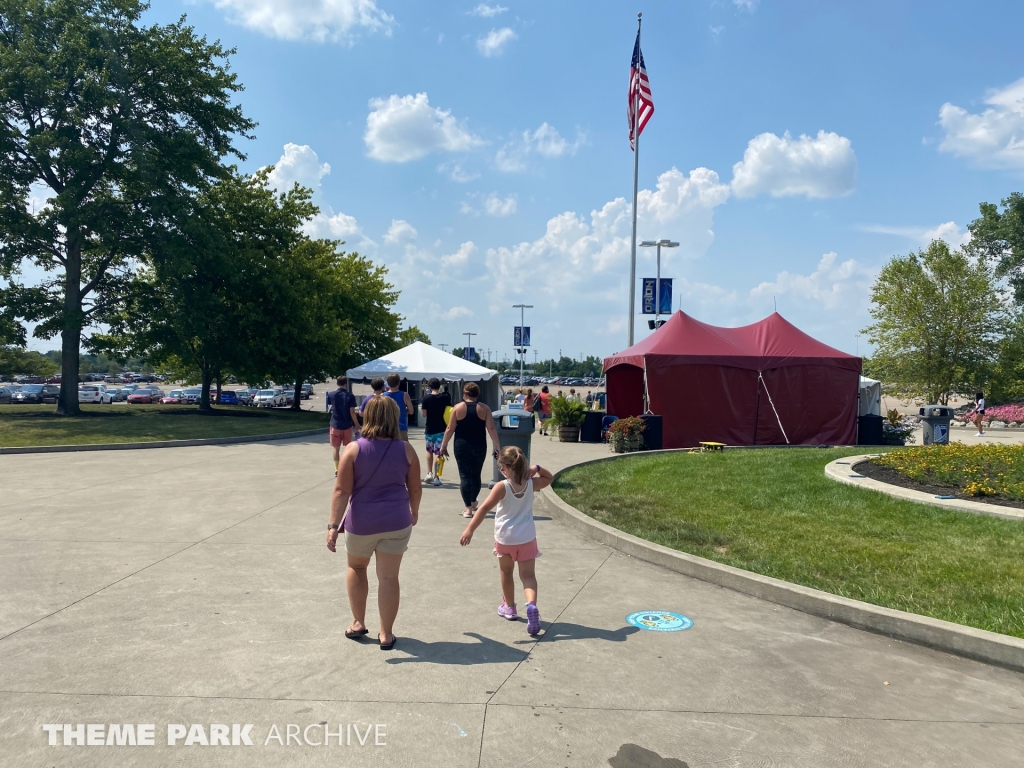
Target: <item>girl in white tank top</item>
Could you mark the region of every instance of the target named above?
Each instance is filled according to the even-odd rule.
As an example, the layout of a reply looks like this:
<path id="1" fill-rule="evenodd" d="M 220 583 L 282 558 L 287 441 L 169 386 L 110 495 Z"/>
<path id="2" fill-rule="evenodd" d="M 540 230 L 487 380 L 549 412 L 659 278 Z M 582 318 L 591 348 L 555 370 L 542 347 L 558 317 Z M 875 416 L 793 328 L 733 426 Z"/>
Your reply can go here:
<path id="1" fill-rule="evenodd" d="M 527 606 L 527 632 L 533 637 L 540 632 L 540 617 L 537 605 L 537 581 L 535 571 L 535 560 L 539 555 L 533 513 L 534 492 L 550 485 L 553 478 L 552 474 L 538 465 L 527 467 L 526 456 L 515 446 L 502 449 L 498 459 L 499 468 L 506 479 L 492 489 L 487 499 L 475 512 L 460 540 L 461 546 L 467 546 L 472 540 L 473 535 L 491 510 L 495 509 L 495 540 L 493 553 L 498 557 L 503 600 L 498 609 L 498 615 L 507 620 L 518 620 L 515 599 L 514 571 L 517 562 Z"/>

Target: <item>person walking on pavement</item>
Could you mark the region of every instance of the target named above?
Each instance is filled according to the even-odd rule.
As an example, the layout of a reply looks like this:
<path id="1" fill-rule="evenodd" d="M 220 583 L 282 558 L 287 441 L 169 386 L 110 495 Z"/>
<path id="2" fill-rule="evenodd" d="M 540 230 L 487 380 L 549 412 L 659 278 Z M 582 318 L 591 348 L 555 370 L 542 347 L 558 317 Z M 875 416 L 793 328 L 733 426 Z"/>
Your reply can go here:
<path id="1" fill-rule="evenodd" d="M 344 449 L 333 494 L 326 543 L 329 550 L 335 552 L 339 534 L 344 532 L 347 557 L 346 585 L 353 622 L 345 632 L 347 638 L 358 641 L 368 633 L 365 620 L 368 585 L 367 569 L 371 558 L 375 557 L 378 582 L 378 606 L 380 617 L 379 648 L 383 651 L 393 650 L 397 639 L 393 631 L 400 601 L 399 572 L 403 555 L 408 546 L 413 526 L 417 525 L 422 494 L 419 460 L 412 446 L 398 439 L 399 408 L 390 398 L 372 397 L 364 409 L 365 420 L 362 437 Z"/>
<path id="2" fill-rule="evenodd" d="M 372 390 L 371 394 L 364 397 L 359 409 L 359 413 L 363 413 L 368 403 L 372 398 L 383 394 L 385 383 L 383 378 L 377 377 L 371 380 L 370 385 Z"/>
<path id="3" fill-rule="evenodd" d="M 422 412 L 425 418 L 425 436 L 428 472 L 426 478 L 426 482 L 438 487 L 442 485 L 440 478 L 436 474 L 436 463 L 441 454 L 441 448 L 446 428 L 444 417 L 446 409 L 452 405 L 450 395 L 446 392 L 440 392 L 440 381 L 436 378 L 432 378 L 428 383 L 430 392 L 422 398 L 421 405 Z"/>
<path id="4" fill-rule="evenodd" d="M 539 425 L 540 427 L 539 434 L 543 435 L 547 435 L 547 422 L 552 418 L 551 405 L 551 397 L 548 386 L 546 385 L 542 387 L 541 393 L 537 397 L 537 402 L 534 409 L 539 417 Z"/>
<path id="5" fill-rule="evenodd" d="M 340 450 L 342 446 L 347 446 L 352 442 L 354 429 L 359 424 L 355 398 L 347 388 L 348 384 L 346 376 L 338 376 L 337 381 L 337 389 L 328 396 L 330 416 L 329 438 L 332 449 L 336 475 L 338 470 L 340 459 Z"/>
<path id="6" fill-rule="evenodd" d="M 401 377 L 396 373 L 392 373 L 388 375 L 386 380 L 388 387 L 384 394 L 393 399 L 399 407 L 400 414 L 399 431 L 401 440 L 408 442 L 408 416 L 413 413 L 413 408 L 411 400 L 407 392 L 400 390 Z"/>
<path id="7" fill-rule="evenodd" d="M 983 419 L 986 411 L 985 399 L 983 393 L 984 392 L 976 392 L 976 406 L 974 418 L 974 422 L 978 430 L 978 431 L 975 437 L 984 437 Z"/>
<path id="8" fill-rule="evenodd" d="M 479 402 L 480 386 L 474 382 L 468 382 L 463 389 L 464 400 L 453 407 L 441 447 L 441 455 L 447 457 L 449 444 L 454 438 L 454 453 L 460 476 L 460 490 L 465 506 L 463 517 L 471 518 L 477 507 L 477 498 L 482 486 L 481 475 L 486 457 L 487 442 L 486 437 L 489 433 L 494 446 L 493 454 L 496 458 L 501 444 L 490 407 Z"/>

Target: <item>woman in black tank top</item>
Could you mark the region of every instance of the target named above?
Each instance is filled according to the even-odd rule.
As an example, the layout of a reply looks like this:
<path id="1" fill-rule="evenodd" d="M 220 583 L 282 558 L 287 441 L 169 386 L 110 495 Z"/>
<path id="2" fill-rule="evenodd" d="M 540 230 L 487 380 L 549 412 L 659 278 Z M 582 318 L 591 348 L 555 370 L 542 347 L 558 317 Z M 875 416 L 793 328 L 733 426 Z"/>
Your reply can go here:
<path id="1" fill-rule="evenodd" d="M 479 403 L 480 387 L 471 381 L 464 386 L 464 401 L 454 407 L 441 447 L 441 454 L 447 456 L 448 441 L 453 441 L 454 454 L 460 475 L 460 490 L 465 506 L 464 517 L 472 517 L 482 485 L 481 477 L 487 453 L 487 433 L 491 434 L 495 455 L 501 446 L 490 409 L 485 405 Z"/>

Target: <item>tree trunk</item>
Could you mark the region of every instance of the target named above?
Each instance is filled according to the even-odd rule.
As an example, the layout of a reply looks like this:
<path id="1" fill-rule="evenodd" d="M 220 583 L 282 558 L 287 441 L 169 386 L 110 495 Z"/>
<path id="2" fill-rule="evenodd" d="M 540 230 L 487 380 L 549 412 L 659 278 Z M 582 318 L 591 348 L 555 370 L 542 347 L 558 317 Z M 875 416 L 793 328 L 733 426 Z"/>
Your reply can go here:
<path id="1" fill-rule="evenodd" d="M 210 400 L 210 392 L 213 376 L 213 371 L 205 365 L 202 369 L 202 387 L 199 408 L 200 412 L 212 412 L 212 408 Z"/>
<path id="2" fill-rule="evenodd" d="M 301 410 L 301 400 L 302 384 L 304 380 L 301 376 L 296 378 L 293 403 L 291 407 L 292 410 Z"/>
<path id="3" fill-rule="evenodd" d="M 61 389 L 58 402 L 57 413 L 64 416 L 80 416 L 81 410 L 78 398 L 78 381 L 80 365 L 80 342 L 83 323 L 81 305 L 81 245 L 76 238 L 69 237 L 65 269 L 64 302 L 61 363 L 62 367 Z"/>
<path id="4" fill-rule="evenodd" d="M 215 377 L 216 381 L 216 402 L 219 404 L 221 401 L 222 386 L 221 373 L 218 371 Z"/>

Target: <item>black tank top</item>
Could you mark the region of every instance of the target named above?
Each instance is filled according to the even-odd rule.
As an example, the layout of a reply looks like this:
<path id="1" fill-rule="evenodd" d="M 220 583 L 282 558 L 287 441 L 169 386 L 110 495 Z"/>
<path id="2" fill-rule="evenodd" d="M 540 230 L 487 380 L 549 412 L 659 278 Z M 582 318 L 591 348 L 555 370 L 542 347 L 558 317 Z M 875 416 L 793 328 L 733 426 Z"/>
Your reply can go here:
<path id="1" fill-rule="evenodd" d="M 456 440 L 464 440 L 475 446 L 481 446 L 486 450 L 486 422 L 477 415 L 477 402 L 466 402 L 467 410 L 466 416 L 457 421 L 454 436 Z"/>

